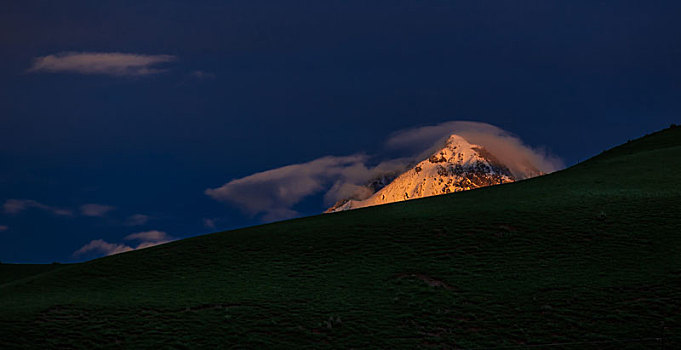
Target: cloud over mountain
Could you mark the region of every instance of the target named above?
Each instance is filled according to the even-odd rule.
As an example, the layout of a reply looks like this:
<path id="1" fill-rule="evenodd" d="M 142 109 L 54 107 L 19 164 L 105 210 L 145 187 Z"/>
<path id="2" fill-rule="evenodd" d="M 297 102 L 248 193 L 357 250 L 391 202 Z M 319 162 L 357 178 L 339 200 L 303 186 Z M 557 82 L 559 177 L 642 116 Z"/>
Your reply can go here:
<path id="1" fill-rule="evenodd" d="M 376 159 L 381 159 L 380 155 L 372 157 L 361 154 L 341 157 L 333 156 L 326 156 L 304 163 L 290 165 L 253 174 L 242 178 L 231 180 L 220 187 L 206 190 L 205 194 L 216 200 L 229 203 L 252 215 L 260 215 L 264 222 L 293 217 L 299 214 L 292 208 L 308 196 L 323 193 L 326 204 L 349 198 L 361 200 L 373 195 L 374 190 L 367 186 L 367 182 L 384 174 L 405 170 L 408 164 L 428 158 L 429 153 L 442 146 L 449 135 L 457 134 L 476 144 L 484 147 L 507 165 L 516 178 L 523 179 L 543 173 L 550 173 L 563 167 L 563 163 L 557 158 L 539 149 L 532 148 L 526 145 L 517 137 L 506 131 L 490 124 L 466 121 L 453 121 L 445 123 L 403 130 L 395 133 L 385 142 L 385 149 L 401 154 L 399 156 L 383 160 L 374 165 Z"/>
<path id="2" fill-rule="evenodd" d="M 543 173 L 550 173 L 564 167 L 563 161 L 539 148 L 533 148 L 524 144 L 520 138 L 502 129 L 487 123 L 464 121 L 451 121 L 435 125 L 412 128 L 396 132 L 386 142 L 386 147 L 402 150 L 416 154 L 416 159 L 424 159 L 434 150 L 443 146 L 446 139 L 452 134 L 457 134 L 472 143 L 482 146 L 501 160 L 511 171 L 516 178 L 521 179 L 535 176 L 534 169 L 538 170 Z"/>

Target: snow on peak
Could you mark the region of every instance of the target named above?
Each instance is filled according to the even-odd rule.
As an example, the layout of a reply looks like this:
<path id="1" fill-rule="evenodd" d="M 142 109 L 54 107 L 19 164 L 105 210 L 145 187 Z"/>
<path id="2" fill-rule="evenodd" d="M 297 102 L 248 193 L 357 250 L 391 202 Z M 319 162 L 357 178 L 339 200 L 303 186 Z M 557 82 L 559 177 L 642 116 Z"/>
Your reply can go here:
<path id="1" fill-rule="evenodd" d="M 481 187 L 512 182 L 516 180 L 506 166 L 483 147 L 470 143 L 462 137 L 453 133 L 446 141 L 444 147 L 434 152 L 430 156 L 402 174 L 370 197 L 361 201 L 354 200 L 340 201 L 326 212 L 333 212 L 401 201 L 411 199 L 468 190 Z"/>
<path id="2" fill-rule="evenodd" d="M 470 144 L 467 140 L 460 136 L 456 134 L 451 134 L 448 138 L 445 144 L 447 148 L 448 147 L 455 147 L 459 145 L 470 146 Z"/>

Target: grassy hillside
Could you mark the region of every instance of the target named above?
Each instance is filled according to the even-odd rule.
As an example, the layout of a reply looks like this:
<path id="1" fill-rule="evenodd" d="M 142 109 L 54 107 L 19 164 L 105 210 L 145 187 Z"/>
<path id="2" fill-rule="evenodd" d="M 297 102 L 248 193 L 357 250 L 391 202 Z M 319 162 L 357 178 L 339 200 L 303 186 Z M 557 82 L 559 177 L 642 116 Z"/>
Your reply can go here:
<path id="1" fill-rule="evenodd" d="M 46 272 L 59 268 L 62 268 L 60 264 L 5 264 L 0 266 L 0 285 L 2 285 L 10 282 Z"/>
<path id="2" fill-rule="evenodd" d="M 0 349 L 32 346 L 36 348 L 281 347 L 523 348 L 527 345 L 555 348 L 632 348 L 681 346 L 681 128 L 671 128 L 622 145 L 569 169 L 535 179 L 483 189 L 212 234 L 78 264 L 60 266 L 44 271 L 17 272 L 21 265 L 0 265 Z"/>

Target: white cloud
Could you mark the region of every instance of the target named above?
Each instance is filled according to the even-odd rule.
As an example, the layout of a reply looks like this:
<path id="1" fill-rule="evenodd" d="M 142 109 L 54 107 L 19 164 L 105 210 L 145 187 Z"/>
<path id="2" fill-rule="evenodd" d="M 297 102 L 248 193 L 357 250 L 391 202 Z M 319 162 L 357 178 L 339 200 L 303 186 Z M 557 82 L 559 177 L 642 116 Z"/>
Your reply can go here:
<path id="1" fill-rule="evenodd" d="M 80 248 L 73 253 L 74 256 L 81 256 L 85 254 L 94 253 L 105 255 L 112 255 L 139 249 L 142 249 L 170 242 L 175 238 L 162 231 L 155 231 L 149 231 L 134 233 L 129 235 L 124 238 L 126 240 L 139 241 L 139 243 L 135 246 L 119 243 L 112 243 L 99 239 L 91 241 Z"/>
<path id="2" fill-rule="evenodd" d="M 41 203 L 34 200 L 18 199 L 10 199 L 6 200 L 3 206 L 4 212 L 8 214 L 17 214 L 22 212 L 28 209 L 33 208 L 39 209 L 50 212 L 56 215 L 65 216 L 70 216 L 74 214 L 70 210 L 52 207 Z"/>
<path id="3" fill-rule="evenodd" d="M 164 241 L 168 241 L 172 238 L 166 234 L 168 233 L 161 231 L 153 230 L 149 231 L 134 233 L 129 235 L 124 238 L 126 240 L 151 241 L 154 242 Z"/>
<path id="4" fill-rule="evenodd" d="M 423 159 L 437 148 L 443 145 L 447 137 L 453 134 L 458 134 L 470 142 L 484 147 L 509 168 L 515 177 L 521 179 L 536 176 L 536 169 L 547 174 L 565 167 L 563 162 L 558 158 L 549 154 L 545 151 L 527 146 L 516 136 L 495 126 L 485 123 L 466 121 L 451 121 L 436 125 L 420 127 L 399 131 L 387 140 L 386 144 L 387 148 L 406 150 L 418 155 L 416 159 Z"/>
<path id="5" fill-rule="evenodd" d="M 81 214 L 85 216 L 97 217 L 101 217 L 108 213 L 116 208 L 112 206 L 91 203 L 80 206 L 80 210 Z"/>
<path id="6" fill-rule="evenodd" d="M 138 226 L 146 224 L 149 220 L 151 218 L 147 215 L 139 214 L 135 214 L 130 216 L 126 219 L 126 220 L 124 224 L 127 226 Z"/>
<path id="7" fill-rule="evenodd" d="M 307 196 L 328 190 L 329 186 L 335 183 L 362 183 L 387 167 L 384 163 L 372 168 L 365 165 L 368 157 L 363 155 L 353 155 L 344 157 L 327 156 L 306 163 L 290 165 L 275 169 L 261 172 L 231 181 L 218 188 L 205 190 L 205 193 L 214 199 L 232 204 L 252 215 L 263 215 L 262 220 L 269 221 L 293 217 L 299 214 L 291 208 Z M 348 187 L 343 187 L 343 191 L 339 190 L 335 191 L 347 195 Z M 329 195 L 329 200 L 337 199 L 334 195 Z M 334 184 L 334 188 L 341 187 Z"/>
<path id="8" fill-rule="evenodd" d="M 0 232 L 6 231 L 10 228 L 8 226 L 4 225 L 0 225 Z"/>
<path id="9" fill-rule="evenodd" d="M 59 53 L 35 58 L 28 72 L 61 72 L 87 74 L 94 74 L 120 76 L 141 76 L 159 73 L 166 70 L 155 67 L 159 64 L 170 62 L 176 60 L 176 57 L 171 55 L 149 55 L 113 52 L 108 53 L 104 52 L 63 52 Z"/>
<path id="10" fill-rule="evenodd" d="M 109 243 L 101 239 L 97 239 L 90 242 L 74 252 L 74 256 L 78 256 L 83 255 L 87 253 L 99 253 L 105 255 L 111 255 L 125 252 L 135 250 L 132 247 L 122 244 Z"/>

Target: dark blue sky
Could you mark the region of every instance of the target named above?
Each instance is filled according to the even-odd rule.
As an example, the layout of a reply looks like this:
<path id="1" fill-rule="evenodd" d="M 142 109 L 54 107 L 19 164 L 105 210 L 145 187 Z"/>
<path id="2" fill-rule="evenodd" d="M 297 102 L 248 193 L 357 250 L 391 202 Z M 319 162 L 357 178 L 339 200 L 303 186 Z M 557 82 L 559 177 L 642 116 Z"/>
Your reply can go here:
<path id="1" fill-rule="evenodd" d="M 0 211 L 0 262 L 78 261 L 95 255 L 72 256 L 73 252 L 92 240 L 134 245 L 123 237 L 136 232 L 158 230 L 176 238 L 259 223 L 260 219 L 207 197 L 203 191 L 248 174 L 327 156 L 377 152 L 389 136 L 398 130 L 456 120 L 488 122 L 518 135 L 526 144 L 545 147 L 571 165 L 607 148 L 681 121 L 681 3 L 674 1 L 284 1 L 23 1 L 3 3 L 0 9 L 0 204 L 17 199 L 21 209 Z M 164 71 L 147 74 L 87 74 L 75 71 L 30 70 L 37 58 L 71 52 L 174 56 L 173 60 L 154 66 Z M 305 200 L 295 208 L 301 214 L 316 214 L 325 208 L 320 195 Z M 82 214 L 79 208 L 89 202 L 116 208 L 93 217 Z M 146 223 L 133 226 L 129 217 L 138 213 L 148 216 Z M 56 208 L 71 210 L 73 215 L 55 215 Z M 215 219 L 215 228 L 205 226 L 204 219 Z"/>

